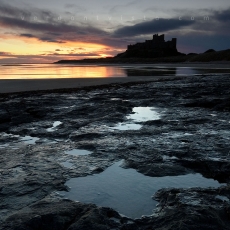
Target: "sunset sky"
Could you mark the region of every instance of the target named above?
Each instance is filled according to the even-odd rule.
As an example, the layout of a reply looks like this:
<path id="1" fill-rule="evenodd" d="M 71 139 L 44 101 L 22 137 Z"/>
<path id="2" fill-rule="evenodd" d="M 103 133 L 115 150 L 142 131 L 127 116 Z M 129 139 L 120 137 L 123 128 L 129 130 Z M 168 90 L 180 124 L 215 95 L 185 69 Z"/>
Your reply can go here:
<path id="1" fill-rule="evenodd" d="M 114 1 L 104 0 L 41 0 L 37 1 L 25 0 L 0 0 L 0 63 L 48 63 L 62 59 L 69 59 L 96 58 L 100 57 L 113 56 L 121 52 L 125 51 L 127 45 L 151 39 L 154 33 L 165 33 L 165 39 L 169 40 L 173 37 L 178 37 L 178 51 L 186 53 L 193 52 L 203 52 L 211 48 L 217 50 L 230 49 L 230 0 L 206 0 L 201 2 L 200 0 L 138 0 L 134 1 L 128 0 L 118 0 Z"/>

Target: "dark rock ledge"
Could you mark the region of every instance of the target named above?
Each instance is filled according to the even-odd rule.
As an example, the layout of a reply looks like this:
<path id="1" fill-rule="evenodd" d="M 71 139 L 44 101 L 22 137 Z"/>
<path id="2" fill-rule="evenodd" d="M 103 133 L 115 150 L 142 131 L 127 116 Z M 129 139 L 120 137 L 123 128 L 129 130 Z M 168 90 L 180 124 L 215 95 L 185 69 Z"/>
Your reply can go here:
<path id="1" fill-rule="evenodd" d="M 75 202 L 65 199 L 60 199 L 48 197 L 34 204 L 23 209 L 7 218 L 1 229 L 4 230 L 107 230 L 112 229 L 131 230 L 135 229 L 139 230 L 156 229 L 160 230 L 169 229 L 173 230 L 198 229 L 208 230 L 213 229 L 230 229 L 229 225 L 230 221 L 230 186 L 223 187 L 216 189 L 202 189 L 198 188 L 186 189 L 163 189 L 158 191 L 155 195 L 155 199 L 159 201 L 159 205 L 153 216 L 147 216 L 135 220 L 122 216 L 111 208 L 99 207 L 92 204 L 83 204 L 79 202 Z"/>

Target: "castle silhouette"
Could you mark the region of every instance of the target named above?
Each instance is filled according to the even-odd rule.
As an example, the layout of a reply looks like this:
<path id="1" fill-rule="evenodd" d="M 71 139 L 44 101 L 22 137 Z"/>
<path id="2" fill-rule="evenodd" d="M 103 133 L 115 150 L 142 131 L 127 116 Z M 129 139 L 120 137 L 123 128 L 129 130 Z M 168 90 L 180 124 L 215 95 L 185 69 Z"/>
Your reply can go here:
<path id="1" fill-rule="evenodd" d="M 118 54 L 116 57 L 123 58 L 130 57 L 153 58 L 171 56 L 176 56 L 180 54 L 177 50 L 177 39 L 173 37 L 171 41 L 165 41 L 164 36 L 164 34 L 161 35 L 155 34 L 152 40 L 146 40 L 146 41 L 142 43 L 138 43 L 131 45 L 127 45 L 127 50 L 123 53 Z"/>

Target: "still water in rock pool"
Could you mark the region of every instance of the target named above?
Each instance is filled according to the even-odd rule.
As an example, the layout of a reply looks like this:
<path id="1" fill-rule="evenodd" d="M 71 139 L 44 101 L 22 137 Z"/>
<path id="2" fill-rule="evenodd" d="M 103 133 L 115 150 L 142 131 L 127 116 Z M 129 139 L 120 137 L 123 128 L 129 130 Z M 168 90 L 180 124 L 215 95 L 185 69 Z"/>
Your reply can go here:
<path id="1" fill-rule="evenodd" d="M 121 161 L 114 164 L 101 173 L 84 177 L 73 178 L 66 182 L 66 185 L 71 189 L 67 192 L 61 191 L 59 192 L 63 197 L 86 203 L 93 203 L 99 206 L 110 207 L 122 214 L 132 218 L 138 218 L 144 215 L 151 215 L 157 203 L 151 197 L 158 189 L 169 187 L 179 188 L 198 187 L 219 187 L 220 185 L 216 180 L 204 178 L 200 173 L 177 176 L 153 177 L 146 176 L 133 169 L 125 169 L 119 166 L 124 162 Z"/>
<path id="2" fill-rule="evenodd" d="M 24 136 L 26 137 L 22 137 L 21 140 L 22 141 L 26 144 L 35 144 L 37 140 L 41 139 L 40 138 L 28 136 Z"/>
<path id="3" fill-rule="evenodd" d="M 150 120 L 158 120 L 160 119 L 160 115 L 155 107 L 134 107 L 133 109 L 133 113 L 128 116 L 127 115 L 127 119 L 131 119 L 136 122 L 142 122 Z"/>
<path id="4" fill-rule="evenodd" d="M 64 152 L 69 155 L 78 156 L 88 155 L 92 153 L 93 152 L 87 151 L 89 150 L 77 149 L 74 149 Z"/>
<path id="5" fill-rule="evenodd" d="M 150 120 L 159 120 L 160 118 L 160 114 L 161 113 L 157 112 L 157 108 L 153 107 L 134 107 L 132 113 L 133 111 L 133 113 L 125 117 L 129 120 L 131 120 L 131 123 L 130 121 L 118 123 L 115 127 L 111 127 L 111 128 L 121 130 L 138 130 L 143 126 L 140 124 L 136 124 L 136 122 L 144 122 Z"/>
<path id="6" fill-rule="evenodd" d="M 53 132 L 57 129 L 55 128 L 61 124 L 63 123 L 59 121 L 55 121 L 53 124 L 53 127 L 45 129 L 49 132 Z"/>

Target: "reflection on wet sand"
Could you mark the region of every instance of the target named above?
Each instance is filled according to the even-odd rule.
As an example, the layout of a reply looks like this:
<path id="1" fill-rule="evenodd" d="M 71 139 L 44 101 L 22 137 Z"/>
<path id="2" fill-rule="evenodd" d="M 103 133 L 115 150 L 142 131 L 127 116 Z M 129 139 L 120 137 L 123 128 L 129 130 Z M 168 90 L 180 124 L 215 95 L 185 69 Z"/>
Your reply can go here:
<path id="1" fill-rule="evenodd" d="M 173 76 L 190 75 L 188 76 L 195 75 L 211 74 L 224 73 L 230 73 L 230 69 L 226 69 L 220 68 L 221 69 L 216 68 L 212 69 L 206 68 L 202 68 L 182 67 L 178 67 L 174 68 L 170 67 L 142 67 L 138 68 L 129 68 L 125 69 L 125 72 L 127 76 Z"/>
<path id="2" fill-rule="evenodd" d="M 125 72 L 127 76 L 163 76 L 172 75 L 176 75 L 176 68 L 139 68 L 132 68 L 130 69 L 125 69 Z"/>
<path id="3" fill-rule="evenodd" d="M 80 66 L 68 65 L 69 66 L 64 65 L 58 66 L 60 65 L 46 64 L 32 64 L 30 65 L 6 65 L 0 66 L 1 75 L 0 79 L 41 79 L 64 78 L 95 78 L 118 77 L 124 77 L 126 76 L 123 70 L 118 67 L 110 66 L 106 66 L 84 65 Z"/>
<path id="4" fill-rule="evenodd" d="M 133 76 L 131 77 L 150 76 L 171 76 L 190 75 L 205 74 L 226 73 L 230 73 L 230 69 L 228 68 L 190 67 L 171 67 L 163 65 L 159 65 L 157 66 L 153 64 L 143 65 L 125 65 L 121 64 L 117 65 L 67 65 L 42 64 L 18 64 L 14 65 L 0 65 L 0 69 L 1 75 L 0 79 L 44 79 L 67 78 L 103 78 L 122 77 L 126 77 Z"/>

